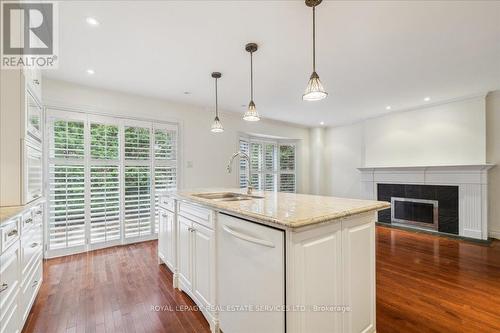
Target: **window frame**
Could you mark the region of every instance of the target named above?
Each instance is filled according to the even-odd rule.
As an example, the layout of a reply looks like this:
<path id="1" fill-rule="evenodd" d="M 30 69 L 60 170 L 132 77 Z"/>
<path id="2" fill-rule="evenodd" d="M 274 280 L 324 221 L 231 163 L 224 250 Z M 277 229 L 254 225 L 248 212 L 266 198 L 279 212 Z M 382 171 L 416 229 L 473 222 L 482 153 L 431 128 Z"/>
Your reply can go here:
<path id="1" fill-rule="evenodd" d="M 241 149 L 241 142 L 244 141 L 248 146 L 248 154 L 250 158 L 250 179 L 254 175 L 260 175 L 263 190 L 265 190 L 265 177 L 270 174 L 274 175 L 275 179 L 274 183 L 275 189 L 274 191 L 278 192 L 281 187 L 281 174 L 294 174 L 294 191 L 291 193 L 297 193 L 298 172 L 297 167 L 297 153 L 299 144 L 299 140 L 287 139 L 276 139 L 264 137 L 240 135 L 238 141 L 238 149 Z M 280 151 L 280 146 L 293 146 L 295 151 L 294 156 L 294 168 L 292 172 L 288 170 L 284 171 L 281 170 Z M 265 169 L 265 144 L 272 144 L 275 148 L 276 159 L 275 162 L 275 170 L 270 171 Z M 262 144 L 262 161 L 261 169 L 254 171 L 251 166 L 252 164 L 252 156 L 251 151 L 252 147 L 252 143 L 258 144 Z M 246 187 L 246 167 L 242 168 L 240 163 L 239 172 L 239 180 L 240 188 Z"/>
<path id="2" fill-rule="evenodd" d="M 46 207 L 46 221 L 44 230 L 45 246 L 45 256 L 49 258 L 64 255 L 78 253 L 111 246 L 126 244 L 157 238 L 157 231 L 155 227 L 155 217 L 157 209 L 155 202 L 156 194 L 155 187 L 155 172 L 156 162 L 154 156 L 154 131 L 156 127 L 175 131 L 176 139 L 176 160 L 170 163 L 175 165 L 176 187 L 181 188 L 181 147 L 180 132 L 182 127 L 180 123 L 151 119 L 128 118 L 121 116 L 104 114 L 56 106 L 45 106 L 45 124 L 47 136 L 44 141 L 45 152 L 44 167 L 48 174 L 50 165 L 56 163 L 57 159 L 50 157 L 50 151 L 54 134 L 50 132 L 54 119 L 68 121 L 84 121 L 84 157 L 82 162 L 85 172 L 85 240 L 82 246 L 57 249 L 51 249 L 49 241 L 50 228 L 49 223 L 51 217 L 49 213 L 50 187 L 48 176 L 44 182 L 44 189 L 47 194 Z M 91 243 L 90 225 L 91 185 L 90 177 L 91 167 L 117 166 L 119 171 L 119 201 L 120 211 L 119 215 L 120 233 L 120 239 L 107 242 Z M 125 202 L 125 167 L 146 165 L 150 168 L 150 197 L 151 201 L 150 210 L 150 218 L 151 233 L 145 236 L 125 238 L 125 214 L 124 210 Z M 91 124 L 98 124 L 118 126 L 118 159 L 99 159 L 91 158 Z M 140 126 L 149 128 L 150 135 L 149 160 L 125 160 L 125 126 Z"/>

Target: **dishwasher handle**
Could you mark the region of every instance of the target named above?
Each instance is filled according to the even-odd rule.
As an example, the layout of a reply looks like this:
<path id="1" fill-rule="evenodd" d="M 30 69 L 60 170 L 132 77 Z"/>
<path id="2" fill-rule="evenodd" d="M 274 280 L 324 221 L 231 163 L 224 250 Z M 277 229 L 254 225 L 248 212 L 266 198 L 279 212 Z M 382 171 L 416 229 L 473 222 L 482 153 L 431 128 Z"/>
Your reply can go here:
<path id="1" fill-rule="evenodd" d="M 238 232 L 232 229 L 227 226 L 223 226 L 222 229 L 229 234 L 233 236 L 242 240 L 250 242 L 256 244 L 272 248 L 276 247 L 275 246 L 275 244 L 269 241 L 265 240 L 264 240 L 250 236 L 243 233 Z"/>

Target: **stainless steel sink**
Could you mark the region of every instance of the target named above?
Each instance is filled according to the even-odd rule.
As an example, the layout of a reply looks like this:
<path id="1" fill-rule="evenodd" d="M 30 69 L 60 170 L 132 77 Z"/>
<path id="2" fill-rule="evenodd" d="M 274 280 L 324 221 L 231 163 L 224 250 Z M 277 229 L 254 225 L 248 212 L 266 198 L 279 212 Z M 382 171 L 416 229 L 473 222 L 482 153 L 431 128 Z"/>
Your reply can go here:
<path id="1" fill-rule="evenodd" d="M 193 194 L 193 196 L 201 198 L 206 199 L 217 201 L 239 201 L 257 199 L 261 199 L 265 197 L 259 196 L 249 195 L 240 193 L 230 192 L 219 192 L 217 193 L 207 193 Z"/>

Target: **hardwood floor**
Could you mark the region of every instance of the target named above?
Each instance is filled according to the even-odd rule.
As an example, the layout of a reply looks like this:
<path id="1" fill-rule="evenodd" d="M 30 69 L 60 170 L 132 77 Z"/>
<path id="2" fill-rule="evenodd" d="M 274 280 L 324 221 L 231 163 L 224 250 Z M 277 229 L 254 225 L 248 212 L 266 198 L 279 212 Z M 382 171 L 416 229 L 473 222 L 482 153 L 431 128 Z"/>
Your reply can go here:
<path id="1" fill-rule="evenodd" d="M 472 332 L 477 333 L 500 332 L 500 241 L 495 241 L 489 245 L 483 245 L 426 234 L 399 230 L 385 227 L 377 227 L 377 333 L 406 332 L 404 333 L 421 332 Z"/>
<path id="2" fill-rule="evenodd" d="M 410 332 L 500 332 L 500 242 L 496 241 L 489 245 L 484 245 L 377 226 L 377 333 Z M 23 332 L 39 332 L 43 333 L 68 332 L 209 332 L 208 324 L 198 311 L 153 311 L 151 305 L 195 306 L 188 297 L 172 288 L 172 274 L 163 266 L 157 265 L 156 242 L 141 243 L 48 260 L 44 265 L 44 282 Z"/>
<path id="3" fill-rule="evenodd" d="M 171 305 L 174 310 L 176 306 L 195 306 L 190 298 L 172 288 L 172 274 L 163 265 L 159 266 L 157 262 L 157 241 L 136 244 L 99 250 L 88 253 L 47 260 L 44 265 L 44 280 L 41 290 L 28 319 L 23 332 L 55 333 L 60 332 L 173 332 L 177 333 L 200 332 L 209 332 L 208 324 L 200 312 L 195 311 L 155 311 L 150 308 L 155 305 L 164 306 Z"/>

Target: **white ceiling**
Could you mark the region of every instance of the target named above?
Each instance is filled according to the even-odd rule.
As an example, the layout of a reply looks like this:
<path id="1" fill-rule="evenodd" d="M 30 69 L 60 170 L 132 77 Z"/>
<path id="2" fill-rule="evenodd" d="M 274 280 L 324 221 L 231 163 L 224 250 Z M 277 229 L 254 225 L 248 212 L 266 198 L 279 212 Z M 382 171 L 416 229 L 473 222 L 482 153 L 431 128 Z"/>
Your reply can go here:
<path id="1" fill-rule="evenodd" d="M 249 56 L 243 46 L 250 41 L 260 44 L 254 56 L 255 80 L 255 102 L 261 116 L 316 127 L 320 121 L 332 126 L 348 123 L 386 113 L 386 105 L 392 105 L 392 112 L 425 104 L 423 98 L 430 95 L 432 103 L 500 88 L 500 2 L 496 1 L 419 1 L 325 1 L 317 8 L 317 70 L 329 94 L 328 99 L 318 102 L 302 102 L 301 97 L 311 71 L 311 10 L 301 1 L 70 1 L 60 3 L 60 69 L 45 72 L 47 77 L 203 106 L 212 107 L 214 98 L 212 71 L 222 72 L 219 88 L 221 109 L 243 113 L 249 98 Z M 84 21 L 90 15 L 100 22 L 99 27 L 91 27 Z M 95 69 L 95 75 L 85 74 L 88 68 Z"/>

